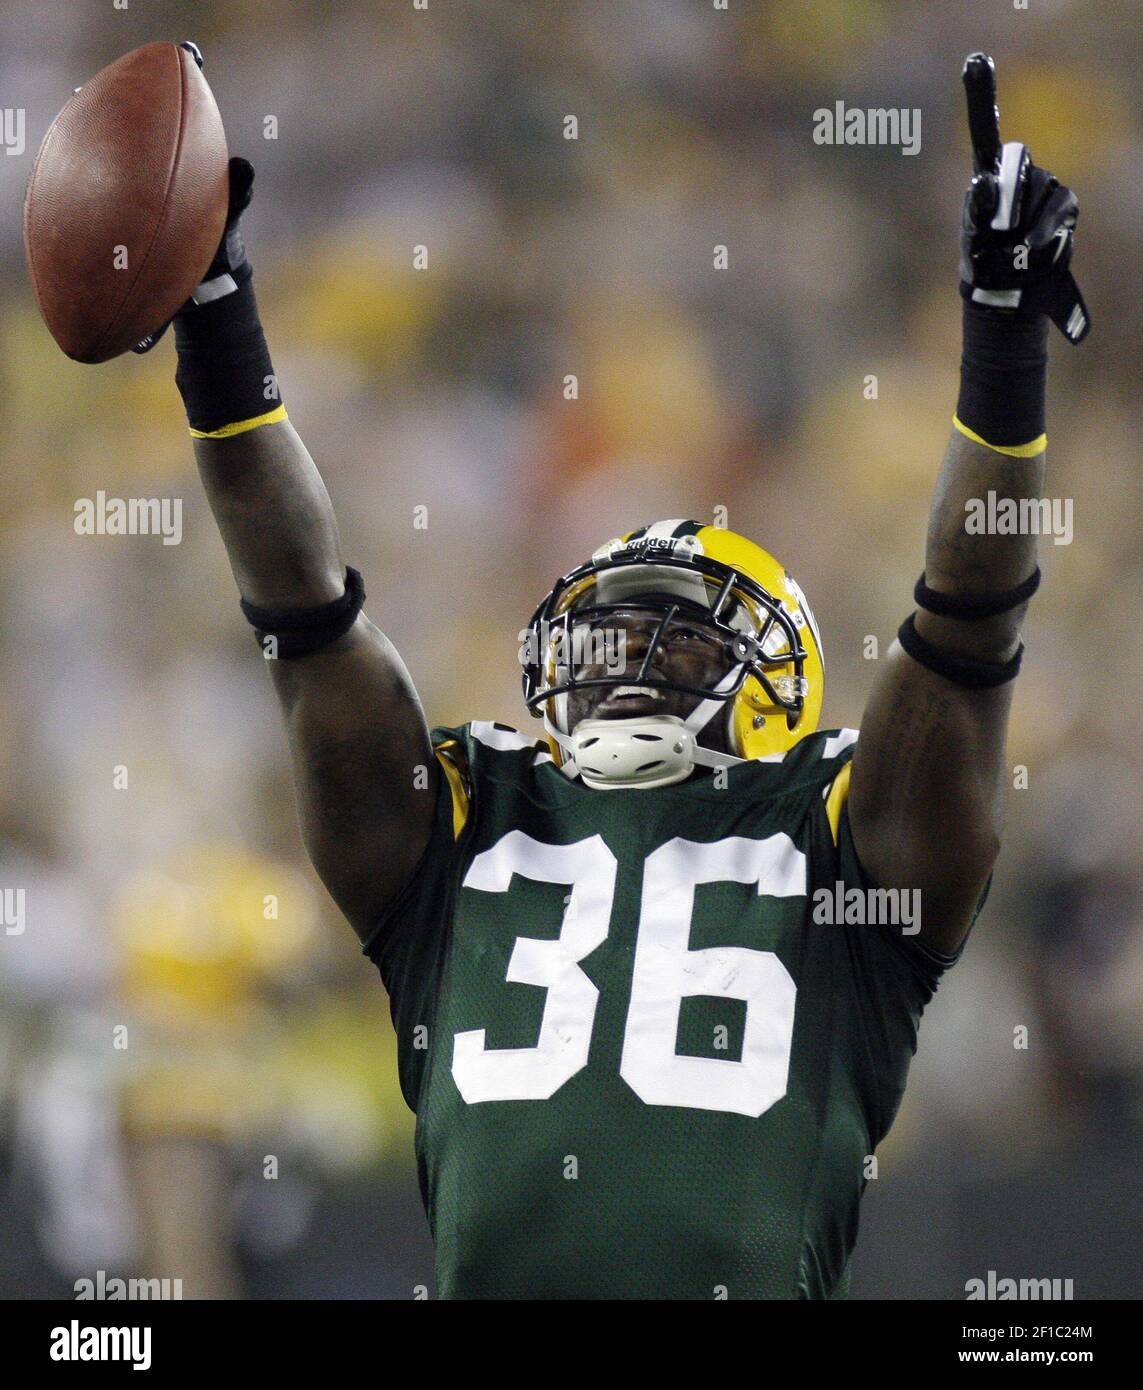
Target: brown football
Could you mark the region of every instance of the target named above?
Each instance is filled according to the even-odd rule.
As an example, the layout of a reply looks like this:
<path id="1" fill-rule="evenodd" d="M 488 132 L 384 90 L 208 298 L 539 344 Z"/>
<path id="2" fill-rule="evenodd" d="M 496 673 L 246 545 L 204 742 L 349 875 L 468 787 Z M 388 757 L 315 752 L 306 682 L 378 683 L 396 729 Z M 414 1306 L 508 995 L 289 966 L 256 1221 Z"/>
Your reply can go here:
<path id="1" fill-rule="evenodd" d="M 134 50 L 98 72 L 71 97 L 44 137 L 29 181 L 24 208 L 24 238 L 30 274 L 41 313 L 53 337 L 69 358 L 96 364 L 118 356 L 164 325 L 202 280 L 223 235 L 228 203 L 228 157 L 224 129 L 214 98 L 191 53 L 172 43 L 153 43 Z"/>

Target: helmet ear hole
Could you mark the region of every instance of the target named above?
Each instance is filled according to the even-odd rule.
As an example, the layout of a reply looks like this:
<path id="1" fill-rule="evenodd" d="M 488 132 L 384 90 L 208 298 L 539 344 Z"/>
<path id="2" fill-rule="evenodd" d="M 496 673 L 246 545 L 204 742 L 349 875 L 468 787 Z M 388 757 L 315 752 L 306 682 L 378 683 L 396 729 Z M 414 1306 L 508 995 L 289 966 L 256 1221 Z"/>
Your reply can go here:
<path id="1" fill-rule="evenodd" d="M 732 733 L 731 747 L 740 756 L 751 758 L 768 756 L 783 752 L 798 740 L 800 731 L 807 731 L 812 727 L 805 718 L 805 711 L 793 714 L 781 706 L 772 703 L 756 676 L 749 676 L 738 699 L 733 702 L 728 726 Z"/>

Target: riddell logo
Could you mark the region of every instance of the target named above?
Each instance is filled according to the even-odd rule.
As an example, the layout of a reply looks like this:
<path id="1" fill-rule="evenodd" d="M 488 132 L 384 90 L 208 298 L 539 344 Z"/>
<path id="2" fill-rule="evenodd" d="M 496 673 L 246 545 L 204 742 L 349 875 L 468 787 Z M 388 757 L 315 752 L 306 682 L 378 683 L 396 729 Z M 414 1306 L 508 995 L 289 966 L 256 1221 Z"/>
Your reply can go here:
<path id="1" fill-rule="evenodd" d="M 621 548 L 615 552 L 616 556 L 622 556 L 633 553 L 637 553 L 648 550 L 657 550 L 672 551 L 683 545 L 682 539 L 671 537 L 663 538 L 645 537 L 628 542 Z M 686 538 L 689 543 L 691 538 Z"/>

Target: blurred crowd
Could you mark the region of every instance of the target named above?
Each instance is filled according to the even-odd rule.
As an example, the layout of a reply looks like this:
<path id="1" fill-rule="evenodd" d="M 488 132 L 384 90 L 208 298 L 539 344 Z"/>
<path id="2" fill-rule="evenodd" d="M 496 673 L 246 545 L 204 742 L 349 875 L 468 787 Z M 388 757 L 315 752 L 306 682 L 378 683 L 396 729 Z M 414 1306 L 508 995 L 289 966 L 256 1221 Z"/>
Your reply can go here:
<path id="1" fill-rule="evenodd" d="M 1024 1274 L 1075 1274 L 1077 1295 L 1138 1292 L 1139 1213 L 1116 1205 L 1139 1154 L 1143 848 L 1141 462 L 1135 416 L 1143 304 L 1128 288 L 1143 210 L 1138 74 L 1143 40 L 1133 7 L 1037 0 L 1026 12 L 978 0 L 954 6 L 875 0 L 519 4 L 235 1 L 112 9 L 51 1 L 0 8 L 2 104 L 26 109 L 27 150 L 0 157 L 0 477 L 0 887 L 25 890 L 26 926 L 0 942 L 0 1297 L 62 1292 L 95 1269 L 183 1276 L 187 1295 L 408 1296 L 432 1275 L 384 991 L 303 858 L 274 700 L 198 482 L 173 375 L 172 343 L 94 369 L 64 360 L 39 320 L 23 267 L 19 206 L 40 138 L 71 89 L 126 50 L 156 38 L 197 40 L 235 152 L 256 165 L 255 201 L 245 223 L 263 318 L 289 413 L 325 476 L 373 618 L 398 645 L 434 725 L 485 717 L 535 729 L 519 701 L 518 633 L 550 583 L 608 538 L 660 517 L 723 518 L 785 561 L 815 605 L 828 658 L 824 727 L 857 725 L 875 670 L 865 638 L 891 641 L 922 565 L 927 506 L 955 403 L 959 350 L 956 234 L 969 157 L 959 73 L 966 52 L 983 46 L 997 58 L 1002 128 L 1080 194 L 1077 270 L 1096 328 L 1078 352 L 1052 335 L 1048 494 L 1074 499 L 1074 542 L 1044 545 L 1011 728 L 1009 830 L 987 908 L 926 1018 L 910 1089 L 871 1198 L 853 1293 L 955 1297 L 1039 1222 Z M 183 541 L 74 534 L 74 504 L 102 489 L 110 496 L 183 498 Z M 921 109 L 921 151 L 814 144 L 813 111 L 836 103 Z"/>

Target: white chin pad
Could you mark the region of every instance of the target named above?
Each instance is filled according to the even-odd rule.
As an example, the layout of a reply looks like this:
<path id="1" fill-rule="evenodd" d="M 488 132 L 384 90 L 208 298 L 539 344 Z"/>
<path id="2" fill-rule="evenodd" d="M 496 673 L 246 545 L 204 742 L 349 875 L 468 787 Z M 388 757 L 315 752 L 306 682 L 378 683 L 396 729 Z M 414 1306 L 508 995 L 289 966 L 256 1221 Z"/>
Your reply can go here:
<path id="1" fill-rule="evenodd" d="M 598 789 L 665 786 L 683 780 L 693 769 L 695 761 L 695 737 L 677 717 L 665 715 L 626 719 L 581 720 L 570 737 L 572 758 L 586 785 Z"/>

